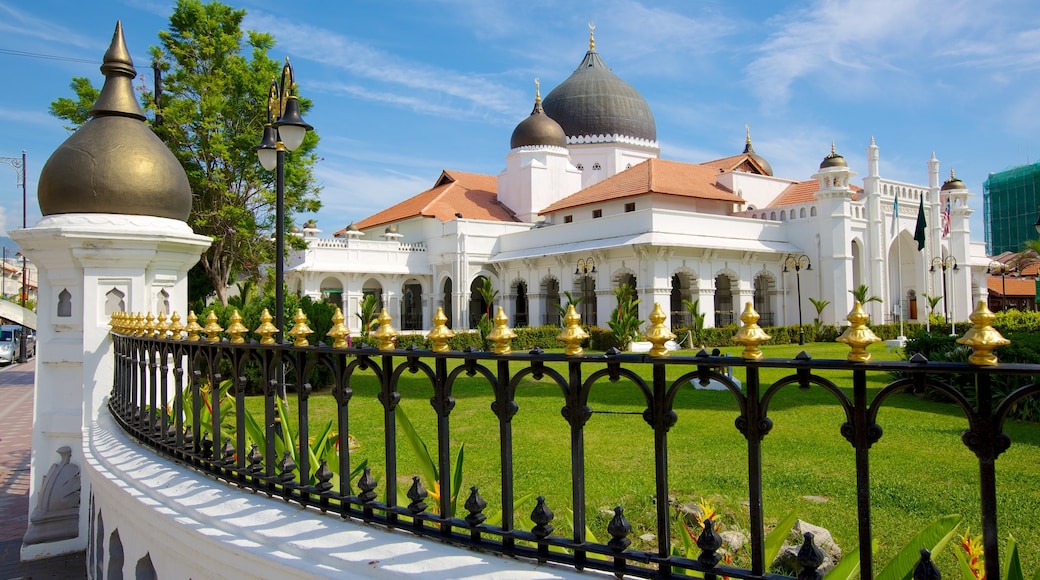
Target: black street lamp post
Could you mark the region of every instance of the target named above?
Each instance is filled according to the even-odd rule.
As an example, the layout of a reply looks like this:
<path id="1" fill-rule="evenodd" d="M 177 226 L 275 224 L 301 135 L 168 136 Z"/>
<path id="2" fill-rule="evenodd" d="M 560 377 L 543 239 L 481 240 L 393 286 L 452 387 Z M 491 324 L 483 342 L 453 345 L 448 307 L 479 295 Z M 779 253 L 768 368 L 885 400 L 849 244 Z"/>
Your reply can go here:
<path id="1" fill-rule="evenodd" d="M 1002 287 L 1001 310 L 1004 311 L 1007 309 L 1006 276 L 1007 273 L 1015 270 L 1013 265 L 996 261 L 992 261 L 987 268 L 987 274 L 997 273 L 998 271 L 1001 277 Z"/>
<path id="2" fill-rule="evenodd" d="M 955 271 L 958 269 L 957 261 L 951 254 L 943 258 L 935 257 L 931 262 L 930 272 L 935 272 L 937 267 L 941 267 L 942 277 L 943 298 L 944 308 L 944 322 L 949 323 L 949 306 L 947 296 L 947 270 L 951 269 Z"/>
<path id="3" fill-rule="evenodd" d="M 788 272 L 790 267 L 794 269 L 796 276 L 797 302 L 798 312 L 799 340 L 799 345 L 804 345 L 804 335 L 802 303 L 800 284 L 800 272 L 803 268 L 807 271 L 811 271 L 811 262 L 807 255 L 802 254 L 797 256 L 788 255 L 785 259 L 783 273 Z"/>
<path id="4" fill-rule="evenodd" d="M 285 210 L 284 189 L 285 185 L 284 162 L 285 150 L 292 151 L 302 145 L 306 132 L 312 130 L 312 126 L 303 121 L 295 91 L 295 86 L 292 68 L 287 58 L 282 70 L 280 82 L 272 80 L 269 90 L 267 108 L 267 122 L 264 127 L 263 139 L 256 149 L 259 160 L 264 169 L 276 171 L 275 268 L 275 315 L 277 330 L 276 341 L 281 342 L 284 330 L 284 250 L 285 234 L 284 230 Z"/>
<path id="5" fill-rule="evenodd" d="M 575 275 L 581 275 L 582 303 L 582 322 L 586 324 L 591 324 L 590 317 L 590 313 L 591 301 L 588 295 L 587 285 L 588 283 L 588 273 L 596 274 L 596 269 L 594 259 L 590 256 L 583 259 L 578 259 L 575 271 Z"/>

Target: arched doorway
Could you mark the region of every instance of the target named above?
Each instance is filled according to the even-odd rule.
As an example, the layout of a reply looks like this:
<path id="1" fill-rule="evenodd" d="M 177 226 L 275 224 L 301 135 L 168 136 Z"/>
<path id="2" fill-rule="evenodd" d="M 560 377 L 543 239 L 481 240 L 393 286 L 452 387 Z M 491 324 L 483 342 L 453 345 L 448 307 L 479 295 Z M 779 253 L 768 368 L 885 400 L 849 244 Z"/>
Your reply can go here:
<path id="1" fill-rule="evenodd" d="M 320 289 L 322 297 L 327 303 L 342 309 L 343 305 L 342 296 L 343 298 L 343 288 L 342 284 L 337 278 L 331 277 L 327 277 L 320 283 Z"/>
<path id="2" fill-rule="evenodd" d="M 775 296 L 775 281 L 771 275 L 765 271 L 760 271 L 754 279 L 753 300 L 755 310 L 759 313 L 760 317 L 758 324 L 761 326 L 776 326 L 775 306 L 774 302 Z"/>
<path id="3" fill-rule="evenodd" d="M 580 301 L 577 308 L 581 317 L 581 321 L 582 325 L 597 326 L 597 320 L 596 281 L 592 273 L 580 274 L 576 282 L 576 291 L 580 297 Z"/>
<path id="4" fill-rule="evenodd" d="M 692 298 L 691 285 L 692 277 L 685 273 L 681 272 L 674 273 L 671 280 L 670 309 L 671 328 L 692 326 L 692 315 L 687 309 L 684 304 L 684 300 L 692 302 Z"/>
<path id="5" fill-rule="evenodd" d="M 719 274 L 715 280 L 715 326 L 718 327 L 726 326 L 734 323 L 733 303 L 732 280 L 727 274 Z"/>
<path id="6" fill-rule="evenodd" d="M 404 330 L 422 330 L 422 288 L 420 283 L 413 279 L 406 282 L 403 287 L 402 314 L 401 328 Z"/>
<path id="7" fill-rule="evenodd" d="M 443 283 L 442 296 L 442 309 L 447 319 L 446 324 L 451 329 L 453 322 L 452 295 L 452 282 L 451 278 L 446 278 Z"/>
<path id="8" fill-rule="evenodd" d="M 518 327 L 524 327 L 529 326 L 528 313 L 528 305 L 527 286 L 525 281 L 517 281 L 514 286 L 513 291 L 515 296 L 514 311 L 514 325 Z"/>
<path id="9" fill-rule="evenodd" d="M 484 299 L 480 291 L 488 277 L 484 276 L 477 276 L 472 282 L 470 286 L 469 317 L 469 327 L 473 329 L 477 327 L 483 315 L 487 314 L 490 320 L 495 313 L 489 311 L 491 306 Z"/>
<path id="10" fill-rule="evenodd" d="M 548 325 L 559 326 L 561 317 L 560 312 L 561 301 L 560 294 L 560 285 L 558 280 L 553 277 L 548 277 L 542 281 L 542 292 L 544 296 L 544 324 Z"/>

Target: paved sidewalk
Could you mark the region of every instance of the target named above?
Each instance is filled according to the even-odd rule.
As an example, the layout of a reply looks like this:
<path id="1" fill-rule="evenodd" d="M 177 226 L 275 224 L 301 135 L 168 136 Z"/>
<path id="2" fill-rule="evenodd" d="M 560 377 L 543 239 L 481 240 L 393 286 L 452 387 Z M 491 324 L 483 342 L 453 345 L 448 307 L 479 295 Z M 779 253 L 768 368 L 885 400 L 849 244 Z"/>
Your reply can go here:
<path id="1" fill-rule="evenodd" d="M 29 506 L 29 470 L 32 428 L 34 379 L 35 360 L 25 363 L 12 365 L 0 370 L 0 580 L 24 578 L 42 579 L 47 578 L 85 578 L 85 558 L 83 553 L 24 563 L 19 562 L 21 539 L 27 529 Z"/>

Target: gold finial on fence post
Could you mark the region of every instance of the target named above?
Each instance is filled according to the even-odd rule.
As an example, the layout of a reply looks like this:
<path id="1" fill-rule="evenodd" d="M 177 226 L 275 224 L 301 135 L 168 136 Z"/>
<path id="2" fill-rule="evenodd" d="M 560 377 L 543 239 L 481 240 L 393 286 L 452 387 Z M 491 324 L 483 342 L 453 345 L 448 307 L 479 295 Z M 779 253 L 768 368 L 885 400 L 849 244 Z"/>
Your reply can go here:
<path id="1" fill-rule="evenodd" d="M 332 338 L 334 343 L 331 345 L 335 348 L 344 348 L 348 346 L 346 338 L 349 334 L 349 330 L 344 323 L 345 318 L 340 307 L 336 307 L 334 314 L 332 318 L 333 325 L 327 333 L 327 337 Z"/>
<path id="2" fill-rule="evenodd" d="M 655 302 L 654 307 L 649 316 L 650 325 L 646 333 L 646 340 L 652 343 L 649 353 L 651 357 L 663 357 L 669 354 L 665 344 L 667 342 L 675 339 L 676 335 L 667 328 L 663 322 L 668 318 L 660 304 Z"/>
<path id="3" fill-rule="evenodd" d="M 575 309 L 573 304 L 569 304 L 564 319 L 565 326 L 556 339 L 566 343 L 565 354 L 569 356 L 575 356 L 583 353 L 583 349 L 581 343 L 590 336 L 581 326 L 581 318 Z"/>
<path id="4" fill-rule="evenodd" d="M 434 352 L 445 352 L 449 351 L 448 341 L 456 335 L 451 329 L 446 326 L 447 318 L 442 307 L 438 307 L 436 312 L 433 318 L 434 326 L 428 334 L 428 338 L 431 344 L 431 350 Z"/>
<path id="5" fill-rule="evenodd" d="M 865 350 L 869 345 L 882 340 L 874 334 L 866 324 L 869 318 L 863 309 L 861 303 L 857 300 L 846 319 L 851 323 L 841 335 L 835 339 L 839 342 L 846 343 L 851 349 L 847 361 L 861 363 L 869 361 L 872 356 Z"/>
<path id="6" fill-rule="evenodd" d="M 504 311 L 503 307 L 499 306 L 493 320 L 495 324 L 494 328 L 487 336 L 487 340 L 493 343 L 492 352 L 499 355 L 511 353 L 511 348 L 510 344 L 511 340 L 517 337 L 516 333 L 508 327 L 508 318 Z"/>
<path id="7" fill-rule="evenodd" d="M 261 325 L 255 330 L 255 334 L 257 334 L 261 337 L 260 344 L 274 344 L 275 342 L 273 336 L 280 331 L 272 322 L 273 317 L 265 307 L 260 317 Z"/>
<path id="8" fill-rule="evenodd" d="M 992 351 L 997 347 L 1009 344 L 1011 341 L 1005 338 L 995 329 L 991 325 L 996 316 L 986 307 L 985 302 L 980 300 L 975 310 L 969 318 L 973 322 L 973 326 L 967 331 L 963 337 L 957 339 L 956 342 L 968 346 L 974 351 L 968 358 L 969 363 L 981 366 L 990 366 L 998 364 L 998 359 Z"/>
<path id="9" fill-rule="evenodd" d="M 297 312 L 294 316 L 294 327 L 287 333 L 294 338 L 294 346 L 309 346 L 308 335 L 314 332 L 308 325 L 308 320 L 302 309 L 298 308 Z"/>
<path id="10" fill-rule="evenodd" d="M 230 317 L 230 324 L 227 330 L 227 332 L 230 337 L 230 343 L 239 344 L 245 343 L 245 339 L 243 335 L 249 332 L 249 329 L 242 324 L 242 318 L 238 310 L 234 309 Z"/>
<path id="11" fill-rule="evenodd" d="M 398 333 L 391 323 L 392 319 L 385 307 L 383 307 L 377 319 L 379 326 L 372 334 L 379 342 L 379 350 L 394 350 L 396 347 L 396 340 Z"/>
<path id="12" fill-rule="evenodd" d="M 185 328 L 180 321 L 180 316 L 178 312 L 174 311 L 171 317 L 171 322 L 169 328 L 172 340 L 181 340 L 184 338 L 183 333 Z"/>
<path id="13" fill-rule="evenodd" d="M 220 338 L 220 334 L 224 329 L 219 325 L 217 316 L 213 310 L 210 310 L 206 319 L 207 324 L 203 329 L 203 331 L 206 335 L 206 342 L 219 342 Z"/>
<path id="14" fill-rule="evenodd" d="M 157 337 L 162 338 L 167 338 L 169 329 L 169 323 L 165 311 L 159 311 L 157 318 L 158 319 L 156 331 L 157 331 Z"/>
<path id="15" fill-rule="evenodd" d="M 733 337 L 733 341 L 745 347 L 741 354 L 742 358 L 749 360 L 759 360 L 763 358 L 763 354 L 759 347 L 760 344 L 771 339 L 771 336 L 766 333 L 757 323 L 761 316 L 755 311 L 751 302 L 747 302 L 745 309 L 739 318 L 744 324 Z"/>
<path id="16" fill-rule="evenodd" d="M 139 312 L 135 314 L 134 327 L 134 332 L 135 336 L 141 337 L 145 335 L 147 330 L 147 325 L 145 317 L 143 313 Z"/>
<path id="17" fill-rule="evenodd" d="M 188 322 L 186 329 L 187 333 L 187 340 L 192 341 L 200 341 L 200 334 L 203 330 L 202 326 L 198 324 L 198 318 L 194 311 L 190 310 L 187 318 Z"/>
<path id="18" fill-rule="evenodd" d="M 146 316 L 144 327 L 144 336 L 151 338 L 157 334 L 157 321 L 153 313 L 148 312 Z"/>
<path id="19" fill-rule="evenodd" d="M 120 323 L 119 318 L 122 313 L 119 311 L 113 311 L 110 316 L 110 320 L 108 324 L 112 330 L 110 332 L 116 333 L 120 333 Z"/>

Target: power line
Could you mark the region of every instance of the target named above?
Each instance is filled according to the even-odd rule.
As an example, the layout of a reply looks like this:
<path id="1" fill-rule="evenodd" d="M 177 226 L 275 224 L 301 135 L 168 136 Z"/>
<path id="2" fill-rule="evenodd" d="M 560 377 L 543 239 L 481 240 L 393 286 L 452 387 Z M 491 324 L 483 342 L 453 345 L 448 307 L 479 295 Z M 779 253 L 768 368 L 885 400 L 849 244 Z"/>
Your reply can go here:
<path id="1" fill-rule="evenodd" d="M 7 49 L 0 48 L 0 54 L 5 54 L 9 55 L 50 60 L 91 64 L 100 64 L 100 62 L 95 60 L 58 56 Z"/>

